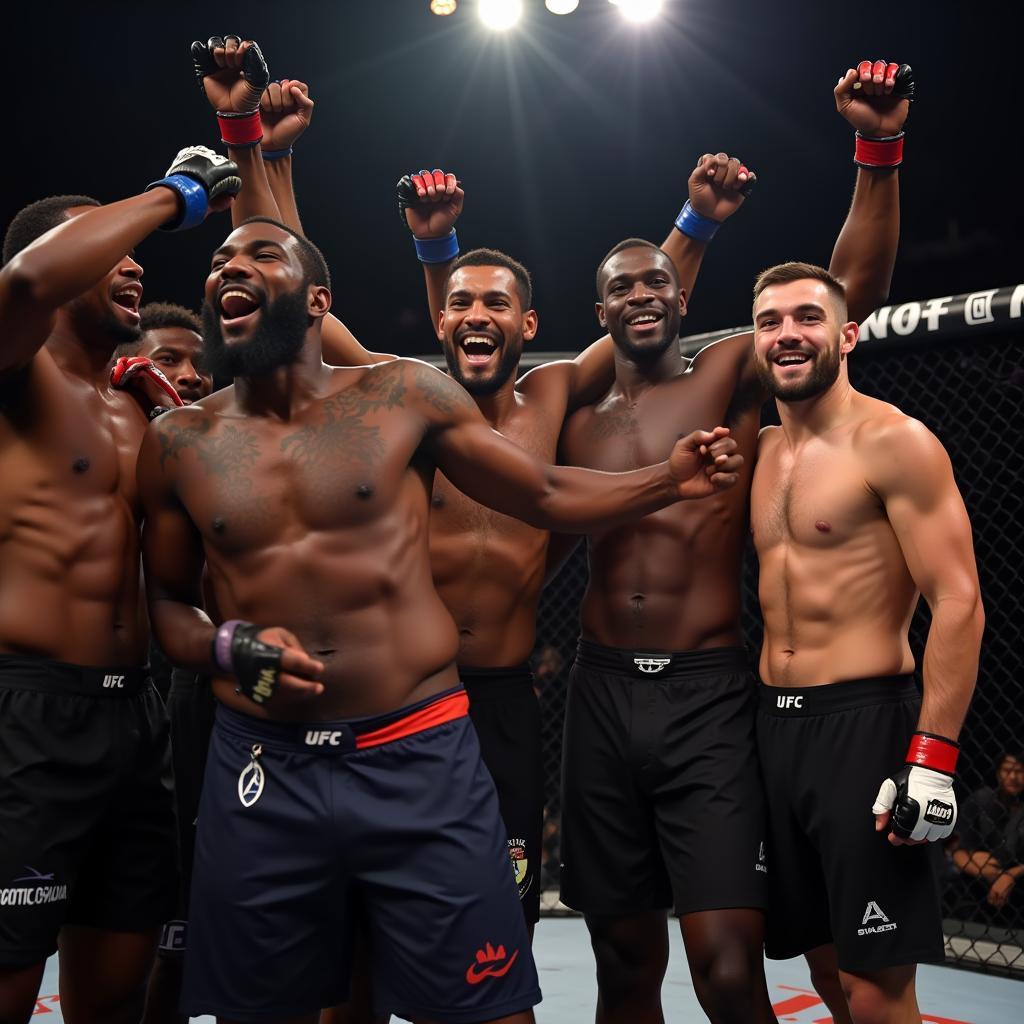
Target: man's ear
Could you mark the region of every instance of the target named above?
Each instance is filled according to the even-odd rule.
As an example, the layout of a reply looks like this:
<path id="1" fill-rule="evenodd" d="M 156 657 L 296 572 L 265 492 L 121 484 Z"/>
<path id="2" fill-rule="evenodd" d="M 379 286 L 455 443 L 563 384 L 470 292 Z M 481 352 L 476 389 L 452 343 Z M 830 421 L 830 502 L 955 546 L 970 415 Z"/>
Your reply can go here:
<path id="1" fill-rule="evenodd" d="M 308 298 L 307 310 L 309 314 L 314 317 L 321 318 L 330 311 L 332 303 L 332 296 L 330 291 L 327 287 L 320 285 L 315 285 L 310 287 Z"/>
<path id="2" fill-rule="evenodd" d="M 607 324 L 604 311 L 604 304 L 599 302 L 595 304 L 595 312 L 598 320 L 601 327 L 607 329 Z"/>
<path id="3" fill-rule="evenodd" d="M 435 326 L 435 332 L 439 341 L 443 341 L 444 336 L 445 313 L 443 307 L 438 313 L 437 323 Z"/>
<path id="4" fill-rule="evenodd" d="M 685 288 L 680 288 L 679 293 L 679 305 L 681 317 L 686 317 L 688 307 L 687 304 L 687 294 Z"/>
<path id="5" fill-rule="evenodd" d="M 523 338 L 524 342 L 532 341 L 538 331 L 539 323 L 537 314 L 535 310 L 531 309 L 524 314 L 523 321 Z"/>
<path id="6" fill-rule="evenodd" d="M 848 356 L 856 346 L 859 338 L 859 325 L 854 322 L 847 322 L 841 329 L 841 339 L 840 350 L 841 358 Z"/>

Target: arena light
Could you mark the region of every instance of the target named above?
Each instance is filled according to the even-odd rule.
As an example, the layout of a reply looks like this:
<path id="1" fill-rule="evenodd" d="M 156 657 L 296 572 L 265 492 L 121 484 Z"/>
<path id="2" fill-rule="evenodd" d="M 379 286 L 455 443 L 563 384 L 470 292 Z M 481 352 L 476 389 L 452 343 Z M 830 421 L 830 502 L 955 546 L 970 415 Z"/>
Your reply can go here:
<path id="1" fill-rule="evenodd" d="M 609 0 L 609 2 L 618 7 L 626 19 L 637 23 L 651 21 L 661 12 L 663 5 L 663 0 Z"/>
<path id="2" fill-rule="evenodd" d="M 452 14 L 456 10 L 457 4 L 457 0 L 430 0 L 430 9 L 433 14 L 441 16 L 446 16 Z"/>
<path id="3" fill-rule="evenodd" d="M 579 5 L 579 0 L 545 0 L 545 6 L 550 13 L 557 15 L 566 15 L 571 13 L 576 10 Z"/>
<path id="4" fill-rule="evenodd" d="M 478 7 L 480 18 L 486 26 L 494 30 L 505 30 L 510 28 L 518 22 L 522 14 L 522 0 L 479 0 Z"/>

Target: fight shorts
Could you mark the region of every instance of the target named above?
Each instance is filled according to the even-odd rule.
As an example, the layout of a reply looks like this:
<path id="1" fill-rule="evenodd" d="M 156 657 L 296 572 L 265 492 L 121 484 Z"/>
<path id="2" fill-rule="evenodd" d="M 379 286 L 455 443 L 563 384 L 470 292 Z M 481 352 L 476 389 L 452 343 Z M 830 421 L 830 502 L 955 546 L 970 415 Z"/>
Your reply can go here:
<path id="1" fill-rule="evenodd" d="M 106 930 L 140 932 L 157 929 L 172 914 L 177 884 L 174 851 L 174 816 L 168 722 L 165 709 L 144 668 L 83 667 L 38 658 L 0 654 L 0 966 L 17 967 L 40 963 L 56 950 L 58 930 L 67 923 Z"/>
<path id="2" fill-rule="evenodd" d="M 729 908 L 765 907 L 764 812 L 754 739 L 756 686 L 743 648 L 719 648 L 681 653 L 638 651 L 604 647 L 582 639 L 570 677 L 564 734 L 561 839 L 561 896 L 566 905 L 592 915 L 629 915 L 674 906 L 678 914 Z"/>
<path id="3" fill-rule="evenodd" d="M 379 717 L 310 723 L 268 722 L 218 706 L 200 804 L 182 1000 L 183 1013 L 212 1014 L 247 1023 L 309 1013 L 347 1000 L 351 970 L 353 921 L 357 905 L 368 921 L 373 959 L 374 1002 L 378 1013 L 458 1023 L 490 1020 L 523 1011 L 540 1001 L 538 979 L 508 857 L 506 838 L 493 783 L 483 763 L 464 692 L 460 687 Z"/>
<path id="4" fill-rule="evenodd" d="M 164 923 L 157 952 L 161 957 L 182 957 L 187 944 L 187 917 L 193 865 L 197 815 L 210 736 L 212 731 L 216 704 L 208 677 L 177 668 L 171 673 L 167 707 L 170 722 L 172 757 L 174 773 L 179 877 L 179 897 L 174 919 Z"/>
<path id="5" fill-rule="evenodd" d="M 775 959 L 790 958 L 827 943 L 835 943 L 840 969 L 857 972 L 944 959 L 939 892 L 930 845 L 895 847 L 887 841 L 888 830 L 875 832 L 872 806 L 882 781 L 903 765 L 909 739 L 916 730 L 921 698 L 911 676 L 894 676 L 796 688 L 759 686 L 758 745 L 767 798 L 769 908 L 766 924 L 766 956 Z"/>
<path id="6" fill-rule="evenodd" d="M 524 664 L 515 667 L 482 669 L 460 667 L 459 673 L 469 699 L 469 714 L 478 736 L 482 757 L 496 787 L 501 815 L 507 831 L 508 850 L 524 915 L 528 924 L 536 924 L 540 915 L 540 901 L 544 796 L 540 711 L 530 665 Z"/>

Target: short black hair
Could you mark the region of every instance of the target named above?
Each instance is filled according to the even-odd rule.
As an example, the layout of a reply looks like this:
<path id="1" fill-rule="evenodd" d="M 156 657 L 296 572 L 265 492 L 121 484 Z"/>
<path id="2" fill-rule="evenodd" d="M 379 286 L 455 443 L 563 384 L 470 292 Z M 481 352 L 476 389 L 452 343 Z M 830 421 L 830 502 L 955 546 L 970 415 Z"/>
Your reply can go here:
<path id="1" fill-rule="evenodd" d="M 142 332 L 165 328 L 181 328 L 202 335 L 202 325 L 199 316 L 191 310 L 178 304 L 166 302 L 152 302 L 141 307 L 139 311 L 141 319 L 140 328 Z"/>
<path id="2" fill-rule="evenodd" d="M 6 264 L 25 248 L 46 233 L 66 220 L 68 209 L 80 206 L 101 206 L 100 202 L 94 198 L 82 195 L 59 195 L 45 198 L 29 204 L 16 214 L 9 224 L 4 237 L 2 262 Z"/>
<path id="3" fill-rule="evenodd" d="M 265 216 L 251 216 L 241 223 L 239 227 L 252 223 L 268 223 L 284 231 L 296 239 L 299 243 L 299 256 L 305 275 L 307 283 L 325 287 L 330 290 L 331 286 L 330 272 L 326 260 L 318 247 L 302 234 L 281 221 Z"/>
<path id="4" fill-rule="evenodd" d="M 457 257 L 450 266 L 445 285 L 445 293 L 447 293 L 449 282 L 455 271 L 465 266 L 498 266 L 509 270 L 514 276 L 524 312 L 532 308 L 532 281 L 530 273 L 522 263 L 505 253 L 491 248 L 476 248 Z"/>
<path id="5" fill-rule="evenodd" d="M 673 263 L 666 253 L 657 245 L 645 239 L 637 237 L 633 237 L 622 240 L 609 250 L 600 262 L 597 269 L 595 280 L 599 300 L 603 295 L 601 282 L 602 274 L 607 263 L 612 257 L 624 250 L 635 248 L 647 248 L 652 249 L 664 255 L 673 269 L 673 273 L 678 281 L 678 274 Z"/>

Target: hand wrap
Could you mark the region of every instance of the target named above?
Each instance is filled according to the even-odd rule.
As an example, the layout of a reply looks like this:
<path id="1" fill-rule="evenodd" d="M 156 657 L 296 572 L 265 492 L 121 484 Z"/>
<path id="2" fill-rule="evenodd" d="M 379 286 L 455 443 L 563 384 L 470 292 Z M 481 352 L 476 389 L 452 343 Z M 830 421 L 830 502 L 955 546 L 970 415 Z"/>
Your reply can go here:
<path id="1" fill-rule="evenodd" d="M 933 841 L 946 838 L 952 833 L 957 817 L 957 802 L 952 788 L 959 747 L 954 741 L 928 733 L 918 732 L 912 737 L 904 767 L 882 782 L 871 813 L 893 812 L 890 823 L 892 833 L 902 839 Z"/>
<path id="2" fill-rule="evenodd" d="M 131 357 L 123 356 L 116 361 L 111 371 L 110 382 L 115 389 L 131 389 L 146 399 L 150 405 L 148 412 L 151 419 L 156 414 L 155 410 L 166 411 L 168 402 L 174 406 L 183 406 L 183 402 L 166 376 L 148 357 L 137 356 Z"/>
<path id="3" fill-rule="evenodd" d="M 855 152 L 854 161 L 857 166 L 873 169 L 897 168 L 902 162 L 905 133 L 901 130 L 897 135 L 885 137 L 872 137 L 862 135 L 859 131 L 855 133 Z M 915 85 L 912 68 L 909 64 L 888 64 L 885 68 L 886 79 L 891 78 L 893 83 L 892 97 L 913 101 L 915 94 Z M 864 60 L 858 67 L 858 71 L 870 73 L 872 69 L 872 62 Z M 855 89 L 860 87 L 859 82 L 854 84 Z"/>
<path id="4" fill-rule="evenodd" d="M 237 681 L 236 692 L 243 694 L 257 704 L 263 704 L 272 697 L 279 677 L 282 648 L 262 642 L 256 636 L 262 627 L 240 620 L 229 620 L 220 626 L 214 636 L 212 647 L 214 663 L 220 671 L 233 675 Z"/>
<path id="5" fill-rule="evenodd" d="M 211 201 L 223 195 L 237 195 L 243 185 L 236 164 L 206 147 L 196 146 L 181 149 L 163 178 L 148 185 L 146 191 L 161 185 L 176 192 L 181 200 L 181 211 L 178 218 L 162 226 L 164 230 L 182 230 L 194 227 L 204 220 Z"/>

